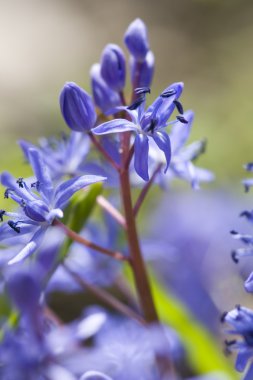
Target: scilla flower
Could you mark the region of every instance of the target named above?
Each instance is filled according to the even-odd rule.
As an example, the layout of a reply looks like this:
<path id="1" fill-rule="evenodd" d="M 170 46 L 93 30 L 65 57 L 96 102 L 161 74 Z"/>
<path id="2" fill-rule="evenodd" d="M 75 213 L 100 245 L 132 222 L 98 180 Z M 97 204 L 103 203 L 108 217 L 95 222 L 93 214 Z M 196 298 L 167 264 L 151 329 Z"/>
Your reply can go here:
<path id="1" fill-rule="evenodd" d="M 21 178 L 16 180 L 12 175 L 7 172 L 2 173 L 1 178 L 2 185 L 6 187 L 5 198 L 10 198 L 16 202 L 20 207 L 17 212 L 7 212 L 1 209 L 1 217 L 6 216 L 10 218 L 8 221 L 3 223 L 0 228 L 0 241 L 3 242 L 14 237 L 18 234 L 32 236 L 23 249 L 9 261 L 9 264 L 13 264 L 23 260 L 27 257 L 34 253 L 42 241 L 48 228 L 56 218 L 62 218 L 64 214 L 62 210 L 67 204 L 72 195 L 77 191 L 91 184 L 104 180 L 104 177 L 96 176 L 92 175 L 76 177 L 66 181 L 55 187 L 49 174 L 49 171 L 43 160 L 39 150 L 33 148 L 29 150 L 29 160 L 36 178 L 32 183 Z"/>
<path id="2" fill-rule="evenodd" d="M 183 83 L 175 83 L 164 90 L 164 92 L 148 107 L 146 111 L 144 109 L 145 97 L 145 93 L 151 91 L 148 89 L 137 89 L 136 93 L 141 96 L 131 105 L 123 108 L 131 118 L 132 122 L 126 119 L 115 119 L 104 123 L 93 129 L 93 134 L 102 135 L 113 133 L 121 133 L 129 131 L 132 131 L 136 133 L 134 144 L 134 164 L 137 174 L 147 182 L 149 179 L 148 166 L 149 144 L 149 139 L 152 138 L 157 146 L 163 153 L 166 159 L 165 173 L 169 166 L 171 158 L 171 148 L 169 136 L 164 130 L 168 125 L 168 120 L 176 107 L 176 103 L 182 92 L 183 88 Z M 182 116 L 178 116 L 178 120 L 184 123 L 188 123 Z"/>

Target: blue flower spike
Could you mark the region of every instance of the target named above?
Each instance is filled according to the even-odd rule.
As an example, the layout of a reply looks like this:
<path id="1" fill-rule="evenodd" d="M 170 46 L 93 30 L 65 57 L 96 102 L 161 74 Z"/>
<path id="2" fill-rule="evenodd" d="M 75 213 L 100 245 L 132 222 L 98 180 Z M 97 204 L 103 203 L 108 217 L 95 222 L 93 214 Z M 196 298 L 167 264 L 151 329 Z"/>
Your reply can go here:
<path id="1" fill-rule="evenodd" d="M 89 132 L 94 126 L 97 118 L 95 108 L 91 96 L 83 89 L 73 82 L 67 82 L 64 86 L 60 94 L 59 98 L 61 111 L 64 119 L 69 128 L 74 131 L 81 132 Z"/>

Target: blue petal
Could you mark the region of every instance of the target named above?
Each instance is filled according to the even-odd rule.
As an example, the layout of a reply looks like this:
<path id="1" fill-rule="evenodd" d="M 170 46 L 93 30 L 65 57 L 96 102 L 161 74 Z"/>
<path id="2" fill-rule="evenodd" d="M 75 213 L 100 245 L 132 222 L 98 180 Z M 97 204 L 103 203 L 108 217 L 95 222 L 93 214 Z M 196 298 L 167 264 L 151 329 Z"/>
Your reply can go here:
<path id="1" fill-rule="evenodd" d="M 134 153 L 135 151 L 134 158 L 134 166 L 137 173 L 143 180 L 147 181 L 149 180 L 148 167 L 148 161 L 149 143 L 148 138 L 146 135 L 142 134 L 138 134 L 136 137 L 134 145 Z"/>
<path id="2" fill-rule="evenodd" d="M 66 181 L 57 187 L 55 195 L 55 208 L 59 208 L 62 209 L 67 203 L 74 193 L 83 188 L 89 185 L 106 180 L 106 178 L 104 177 L 92 175 L 85 175 L 87 176 L 82 176 L 75 178 L 69 179 L 71 180 Z"/>
<path id="3" fill-rule="evenodd" d="M 164 171 L 165 174 L 169 166 L 171 158 L 171 148 L 170 139 L 167 133 L 163 131 L 159 131 L 161 132 L 155 132 L 152 136 L 155 142 L 161 151 L 163 151 L 164 154 L 166 159 L 167 164 Z"/>
<path id="4" fill-rule="evenodd" d="M 174 154 L 185 144 L 189 137 L 192 125 L 194 118 L 194 114 L 191 110 L 184 112 L 183 117 L 189 122 L 186 124 L 184 124 L 179 121 L 173 124 L 170 135 L 172 151 L 172 154 Z"/>
<path id="5" fill-rule="evenodd" d="M 29 148 L 29 162 L 31 163 L 34 173 L 36 177 L 39 182 L 39 191 L 44 198 L 44 200 L 49 201 L 52 199 L 53 193 L 53 186 L 52 181 L 50 177 L 48 168 L 45 164 L 42 158 L 41 154 L 38 149 L 31 148 L 30 150 Z"/>
<path id="6" fill-rule="evenodd" d="M 109 121 L 102 124 L 97 127 L 93 128 L 92 131 L 95 134 L 100 135 L 112 133 L 119 133 L 129 131 L 137 131 L 137 128 L 135 124 L 126 120 L 127 119 L 114 119 L 116 120 Z"/>
<path id="7" fill-rule="evenodd" d="M 237 371 L 241 372 L 244 371 L 245 368 L 249 359 L 252 357 L 252 351 L 248 349 L 245 350 L 240 352 L 240 350 L 238 353 L 235 366 Z M 252 378 L 253 377 L 249 378 L 252 379 Z M 253 373 L 252 374 L 253 376 Z"/>
<path id="8" fill-rule="evenodd" d="M 245 380 L 252 380 L 253 378 L 253 364 L 251 364 L 248 371 L 247 372 L 244 378 L 242 379 Z"/>
<path id="9" fill-rule="evenodd" d="M 15 264 L 26 259 L 26 258 L 34 253 L 41 243 L 47 229 L 47 227 L 40 227 L 35 233 L 32 238 L 20 252 L 13 258 L 7 263 L 10 265 Z"/>
<path id="10" fill-rule="evenodd" d="M 81 376 L 80 380 L 112 380 L 112 378 L 100 372 L 96 371 L 88 371 Z"/>
<path id="11" fill-rule="evenodd" d="M 7 172 L 3 172 L 1 175 L 1 184 L 7 188 L 14 190 L 16 195 L 22 199 L 26 200 L 26 201 L 30 200 L 31 201 L 35 201 L 33 200 L 37 198 L 27 190 L 26 186 L 22 187 L 19 187 L 17 183 L 15 178 L 9 173 Z M 16 200 L 17 202 L 19 201 L 17 200 Z"/>

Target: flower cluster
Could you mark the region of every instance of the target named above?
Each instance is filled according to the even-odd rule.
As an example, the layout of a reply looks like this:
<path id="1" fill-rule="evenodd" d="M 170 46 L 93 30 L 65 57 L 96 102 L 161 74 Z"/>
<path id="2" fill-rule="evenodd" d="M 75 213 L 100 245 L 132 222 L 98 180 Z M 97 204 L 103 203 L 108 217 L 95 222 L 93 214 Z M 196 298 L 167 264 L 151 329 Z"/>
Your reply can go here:
<path id="1" fill-rule="evenodd" d="M 33 173 L 29 178 L 16 178 L 7 172 L 1 173 L 1 183 L 5 189 L 4 198 L 17 206 L 14 211 L 0 210 L 0 269 L 0 301 L 7 307 L 0 313 L 1 339 L 0 346 L 0 379 L 7 380 L 151 380 L 186 379 L 188 375 L 176 370 L 177 365 L 186 362 L 186 356 L 178 334 L 160 321 L 151 290 L 151 284 L 145 260 L 150 260 L 138 233 L 136 217 L 152 184 L 157 183 L 163 186 L 176 177 L 183 178 L 195 188 L 202 182 L 213 180 L 213 174 L 207 170 L 196 167 L 193 162 L 204 151 L 205 141 L 198 141 L 185 147 L 191 131 L 194 115 L 190 110 L 184 111 L 181 101 L 183 82 L 168 85 L 151 104 L 146 105 L 154 71 L 154 55 L 150 48 L 147 29 L 143 21 L 136 18 L 125 31 L 124 42 L 130 56 L 129 66 L 132 89 L 131 99 L 125 96 L 127 61 L 123 50 L 115 44 L 107 44 L 101 55 L 100 62 L 93 65 L 90 71 L 92 95 L 73 82 L 65 83 L 59 98 L 62 116 L 70 131 L 69 135 L 40 139 L 38 145 L 24 140 L 19 141 L 23 154 Z M 80 297 L 77 310 L 73 301 L 63 313 L 54 305 L 54 300 L 65 303 L 74 296 Z M 123 268 L 127 266 L 132 273 L 136 293 L 132 292 Z M 139 194 L 134 205 L 131 184 L 140 186 Z M 224 378 L 215 374 L 198 379 Z M 89 307 L 90 302 L 101 305 Z M 93 215 L 96 205 L 100 209 Z M 248 342 L 250 334 L 245 332 Z M 106 190 L 103 196 L 103 183 Z"/>

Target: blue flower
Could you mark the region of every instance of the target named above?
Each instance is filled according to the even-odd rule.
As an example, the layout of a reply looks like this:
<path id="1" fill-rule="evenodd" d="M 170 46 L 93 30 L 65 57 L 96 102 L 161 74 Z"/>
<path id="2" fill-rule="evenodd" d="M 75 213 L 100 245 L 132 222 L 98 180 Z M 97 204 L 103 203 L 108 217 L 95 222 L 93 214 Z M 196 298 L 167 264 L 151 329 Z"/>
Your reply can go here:
<path id="1" fill-rule="evenodd" d="M 89 152 L 90 146 L 90 140 L 87 135 L 79 132 L 71 131 L 70 136 L 63 135 L 58 139 L 54 137 L 48 138 L 39 138 L 39 148 L 29 142 L 24 140 L 20 140 L 19 144 L 27 161 L 29 158 L 29 150 L 32 148 L 39 149 L 41 155 L 50 172 L 51 180 L 58 180 L 65 176 L 76 176 L 81 174 L 84 172 L 85 166 L 84 161 Z"/>
<path id="2" fill-rule="evenodd" d="M 69 128 L 75 131 L 80 132 L 89 132 L 91 128 L 93 128 L 95 124 L 97 116 L 96 114 L 94 105 L 91 96 L 83 89 L 73 82 L 67 82 L 64 86 L 60 94 L 59 98 L 61 111 L 65 121 Z"/>
<path id="3" fill-rule="evenodd" d="M 154 71 L 155 59 L 154 55 L 152 51 L 149 51 L 146 55 L 146 56 L 143 62 L 138 62 L 132 55 L 130 58 L 130 69 L 131 81 L 134 87 L 150 87 L 152 82 Z"/>
<path id="4" fill-rule="evenodd" d="M 227 323 L 227 324 L 231 325 L 232 329 L 227 331 L 229 334 L 241 336 L 241 340 L 232 339 L 231 341 L 226 341 L 226 344 L 229 351 L 233 350 L 237 351 L 237 357 L 235 367 L 240 372 L 244 371 L 249 360 L 253 359 L 253 311 L 245 307 L 238 306 L 230 312 L 223 314 L 222 321 Z"/>
<path id="5" fill-rule="evenodd" d="M 23 260 L 27 257 L 34 253 L 42 241 L 48 228 L 52 223 L 55 218 L 63 218 L 63 213 L 62 209 L 68 204 L 69 200 L 74 193 L 88 185 L 104 180 L 106 178 L 92 175 L 75 177 L 60 184 L 55 187 L 50 176 L 48 168 L 42 158 L 41 154 L 38 149 L 30 148 L 28 154 L 29 161 L 33 169 L 35 175 L 35 179 L 32 183 L 21 178 L 17 180 L 7 172 L 2 173 L 1 178 L 2 185 L 6 187 L 5 197 L 13 199 L 20 207 L 17 212 L 10 212 L 2 211 L 2 216 L 7 216 L 11 218 L 8 222 L 4 222 L 0 228 L 0 240 L 3 241 L 10 239 L 15 238 L 17 234 L 21 235 L 32 234 L 32 237 L 20 252 L 9 261 L 9 264 L 13 264 Z"/>
<path id="6" fill-rule="evenodd" d="M 146 26 L 142 20 L 138 18 L 137 18 L 129 25 L 124 37 L 124 40 L 127 47 L 133 57 L 138 61 L 142 61 L 145 59 L 147 52 L 148 54 L 149 46 L 148 35 Z"/>
<path id="7" fill-rule="evenodd" d="M 163 129 L 169 125 L 167 122 L 176 107 L 175 103 L 182 93 L 183 87 L 183 83 L 175 83 L 164 90 L 164 92 L 144 111 L 145 93 L 150 89 L 137 89 L 138 95 L 142 95 L 131 105 L 124 108 L 128 115 L 131 117 L 132 121 L 125 119 L 116 119 L 104 123 L 93 129 L 93 132 L 98 135 L 103 135 L 113 133 L 120 133 L 130 131 L 132 131 L 136 133 L 134 144 L 134 150 L 135 154 L 134 159 L 134 164 L 137 174 L 147 182 L 149 179 L 148 166 L 149 144 L 149 139 L 152 138 L 157 146 L 163 153 L 166 159 L 166 163 L 165 172 L 166 172 L 170 163 L 171 155 L 171 148 L 169 136 Z M 180 120 L 184 123 L 188 123 L 184 118 L 179 116 Z"/>
<path id="8" fill-rule="evenodd" d="M 126 69 L 125 57 L 121 48 L 114 44 L 108 44 L 104 49 L 102 53 L 101 60 L 101 74 L 103 78 L 107 84 L 110 88 L 116 91 L 120 91 L 125 87 Z"/>
<path id="9" fill-rule="evenodd" d="M 187 125 L 179 121 L 179 120 L 173 124 L 169 135 L 171 143 L 171 160 L 169 169 L 166 176 L 160 176 L 157 180 L 161 186 L 165 187 L 167 182 L 171 182 L 172 179 L 176 177 L 189 182 L 194 189 L 199 189 L 200 183 L 203 182 L 211 182 L 214 178 L 213 173 L 208 170 L 201 168 L 195 166 L 193 162 L 205 151 L 206 142 L 203 140 L 194 142 L 187 146 L 184 146 L 190 135 L 194 118 L 194 113 L 190 109 L 182 114 L 183 118 L 188 121 Z M 156 150 L 151 146 L 151 157 L 156 167 L 160 163 L 165 165 L 166 163 L 162 154 Z"/>
<path id="10" fill-rule="evenodd" d="M 247 179 L 244 179 L 242 182 L 244 186 L 246 192 L 248 192 L 253 185 L 253 179 L 251 178 Z M 253 172 L 253 163 L 251 162 L 244 165 L 244 168 L 249 172 Z"/>

